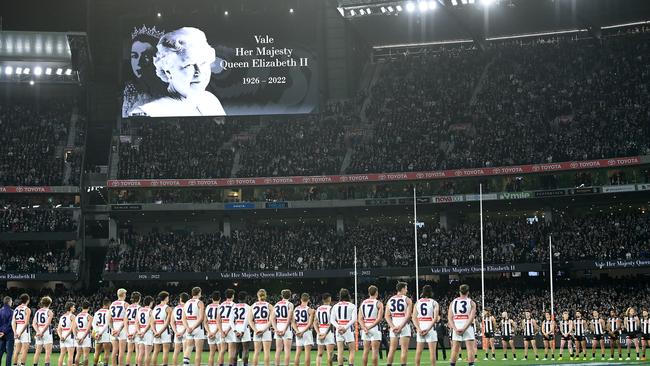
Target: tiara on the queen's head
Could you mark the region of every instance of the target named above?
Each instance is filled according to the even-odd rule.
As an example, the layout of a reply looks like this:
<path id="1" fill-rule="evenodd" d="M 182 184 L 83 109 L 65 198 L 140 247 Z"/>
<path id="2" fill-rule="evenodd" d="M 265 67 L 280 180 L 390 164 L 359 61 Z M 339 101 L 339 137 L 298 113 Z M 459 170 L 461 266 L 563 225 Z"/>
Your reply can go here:
<path id="1" fill-rule="evenodd" d="M 153 37 L 158 39 L 162 37 L 165 33 L 165 31 L 158 31 L 155 26 L 154 26 L 150 28 L 146 27 L 146 25 L 142 24 L 144 25 L 140 28 L 134 27 L 134 29 L 132 33 L 132 40 L 141 35 L 145 35 Z"/>

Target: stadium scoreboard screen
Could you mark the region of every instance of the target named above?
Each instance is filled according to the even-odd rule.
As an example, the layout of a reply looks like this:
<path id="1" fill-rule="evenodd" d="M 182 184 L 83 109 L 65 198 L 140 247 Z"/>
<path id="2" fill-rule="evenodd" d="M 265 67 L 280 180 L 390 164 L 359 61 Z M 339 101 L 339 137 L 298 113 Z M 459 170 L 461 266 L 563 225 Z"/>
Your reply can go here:
<path id="1" fill-rule="evenodd" d="M 122 117 L 171 117 L 294 114 L 314 113 L 318 111 L 319 93 L 319 65 L 317 32 L 314 25 L 306 25 L 287 13 L 287 19 L 267 17 L 262 14 L 241 14 L 237 17 L 231 15 L 209 19 L 191 16 L 169 19 L 156 17 L 125 21 L 123 36 L 123 94 Z"/>

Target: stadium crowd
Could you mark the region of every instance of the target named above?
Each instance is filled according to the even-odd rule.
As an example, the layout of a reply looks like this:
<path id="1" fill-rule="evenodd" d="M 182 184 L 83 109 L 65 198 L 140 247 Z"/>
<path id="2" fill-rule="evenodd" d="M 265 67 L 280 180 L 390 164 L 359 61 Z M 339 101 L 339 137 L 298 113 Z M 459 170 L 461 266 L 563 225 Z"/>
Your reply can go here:
<path id="1" fill-rule="evenodd" d="M 0 244 L 0 272 L 33 273 L 67 273 L 77 269 L 77 261 L 74 256 L 74 248 L 65 248 L 60 245 L 45 245 L 37 243 L 33 244 L 29 243 L 22 243 L 18 246 L 5 243 Z"/>
<path id="2" fill-rule="evenodd" d="M 14 207 L 12 208 L 5 208 L 0 210 L 0 233 L 15 233 L 38 232 L 71 232 L 76 230 L 77 224 L 73 219 L 73 211 L 65 209 L 26 209 Z"/>
<path id="3" fill-rule="evenodd" d="M 250 270 L 270 270 L 333 269 L 353 267 L 353 247 L 357 247 L 360 268 L 413 266 L 413 229 L 411 225 L 381 224 L 349 225 L 341 236 L 334 227 L 319 224 L 288 226 L 254 226 L 245 230 L 234 231 L 229 239 L 221 233 L 198 233 L 181 231 L 140 233 L 124 230 L 106 254 L 105 272 L 132 272 L 151 271 L 176 272 Z M 504 264 L 546 262 L 548 258 L 548 234 L 553 236 L 554 258 L 559 262 L 595 259 L 605 260 L 650 258 L 650 214 L 621 214 L 617 215 L 594 215 L 583 217 L 556 217 L 551 224 L 540 222 L 486 220 L 484 232 L 486 263 Z M 420 265 L 474 265 L 480 262 L 479 226 L 475 223 L 464 223 L 447 230 L 435 225 L 427 225 L 418 231 Z"/>
<path id="4" fill-rule="evenodd" d="M 0 186 L 56 186 L 65 184 L 63 175 L 64 169 L 63 156 L 58 155 L 58 148 L 65 146 L 72 107 L 69 103 L 57 102 L 36 107 L 28 104 L 15 103 L 0 105 L 0 127 L 3 132 L 0 136 Z"/>

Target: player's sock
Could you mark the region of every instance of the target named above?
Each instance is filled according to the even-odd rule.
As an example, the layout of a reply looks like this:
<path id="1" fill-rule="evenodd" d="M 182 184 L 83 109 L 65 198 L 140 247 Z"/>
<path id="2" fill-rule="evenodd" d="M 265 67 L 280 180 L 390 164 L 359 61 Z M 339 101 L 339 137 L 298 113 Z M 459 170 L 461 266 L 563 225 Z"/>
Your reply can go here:
<path id="1" fill-rule="evenodd" d="M 183 357 L 183 364 L 185 365 L 189 365 L 190 363 L 190 362 L 189 358 Z M 222 364 L 221 366 L 223 366 Z"/>
<path id="2" fill-rule="evenodd" d="M 50 364 L 51 363 L 47 362 L 43 365 L 46 366 L 50 366 Z"/>
<path id="3" fill-rule="evenodd" d="M 469 361 L 468 366 L 473 366 L 476 364 L 474 362 L 470 362 Z"/>
<path id="4" fill-rule="evenodd" d="M 492 353 L 492 358 L 496 358 L 495 353 Z"/>
<path id="5" fill-rule="evenodd" d="M 504 353 L 503 358 L 506 359 L 507 359 L 507 355 L 508 354 Z"/>
<path id="6" fill-rule="evenodd" d="M 450 362 L 450 366 L 454 366 L 457 364 L 454 362 Z"/>

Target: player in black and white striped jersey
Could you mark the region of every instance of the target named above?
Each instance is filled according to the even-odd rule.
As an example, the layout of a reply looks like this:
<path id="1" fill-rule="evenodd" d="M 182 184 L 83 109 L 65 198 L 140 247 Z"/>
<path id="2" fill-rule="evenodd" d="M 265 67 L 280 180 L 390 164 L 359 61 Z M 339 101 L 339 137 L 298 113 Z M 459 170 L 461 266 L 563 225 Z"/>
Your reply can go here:
<path id="1" fill-rule="evenodd" d="M 496 360 L 495 351 L 495 342 L 494 337 L 496 326 L 496 320 L 489 309 L 484 309 L 483 314 L 481 325 L 481 331 L 486 342 L 483 346 L 485 350 L 485 355 L 484 360 L 488 360 L 488 352 L 491 348 L 492 354 L 492 360 Z"/>
<path id="2" fill-rule="evenodd" d="M 575 318 L 573 322 L 575 331 L 574 333 L 575 343 L 575 355 L 576 359 L 579 359 L 581 351 L 583 354 L 583 360 L 587 360 L 586 337 L 588 327 L 585 319 L 583 319 L 581 311 L 575 311 Z"/>
<path id="3" fill-rule="evenodd" d="M 561 338 L 559 352 L 559 360 L 563 360 L 563 349 L 566 343 L 570 356 L 570 360 L 573 360 L 573 352 L 571 349 L 571 345 L 573 341 L 574 327 L 573 321 L 569 319 L 569 314 L 567 310 L 562 313 L 562 318 L 560 321 L 558 326 L 559 328 Z"/>
<path id="4" fill-rule="evenodd" d="M 507 312 L 503 312 L 501 315 L 502 319 L 501 322 L 501 337 L 503 352 L 503 361 L 507 360 L 507 355 L 508 347 L 509 345 L 512 352 L 513 360 L 517 360 L 516 352 L 514 342 L 514 337 L 516 330 L 516 324 L 514 320 L 510 318 Z"/>
<path id="5" fill-rule="evenodd" d="M 543 360 L 548 360 L 548 355 L 550 349 L 551 352 L 551 360 L 555 360 L 555 341 L 556 323 L 552 316 L 550 312 L 545 312 L 545 318 L 542 324 L 541 329 L 544 346 L 544 356 Z"/>
<path id="6" fill-rule="evenodd" d="M 636 351 L 636 360 L 640 360 L 639 339 L 638 339 L 640 328 L 640 322 L 635 309 L 631 307 L 626 310 L 624 321 L 624 328 L 626 332 L 627 352 L 627 356 L 626 360 L 631 360 L 631 353 L 630 351 L 632 342 L 634 344 Z"/>
<path id="7" fill-rule="evenodd" d="M 605 339 L 606 325 L 604 319 L 601 318 L 597 310 L 592 311 L 591 330 L 593 335 L 592 346 L 592 356 L 591 360 L 595 360 L 596 354 L 596 349 L 599 343 L 600 344 L 601 352 L 601 360 L 605 360 Z"/>
<path id="8" fill-rule="evenodd" d="M 614 360 L 615 348 L 618 347 L 618 359 L 622 361 L 622 349 L 620 339 L 622 327 L 622 322 L 620 318 L 616 309 L 610 309 L 610 316 L 607 320 L 607 329 L 608 335 L 610 342 L 610 347 L 611 351 L 609 360 L 611 361 Z"/>
<path id="9" fill-rule="evenodd" d="M 645 362 L 646 358 L 646 350 L 647 346 L 650 346 L 650 315 L 648 310 L 643 310 L 642 313 L 641 323 L 642 337 L 642 358 Z"/>
<path id="10" fill-rule="evenodd" d="M 522 325 L 524 340 L 524 359 L 527 360 L 528 356 L 529 343 L 532 348 L 536 359 L 539 360 L 536 344 L 536 336 L 539 329 L 538 325 L 537 320 L 532 318 L 532 315 L 530 311 L 525 311 L 524 315 L 524 319 L 522 321 Z"/>

